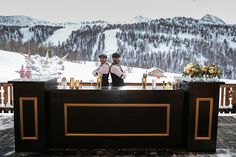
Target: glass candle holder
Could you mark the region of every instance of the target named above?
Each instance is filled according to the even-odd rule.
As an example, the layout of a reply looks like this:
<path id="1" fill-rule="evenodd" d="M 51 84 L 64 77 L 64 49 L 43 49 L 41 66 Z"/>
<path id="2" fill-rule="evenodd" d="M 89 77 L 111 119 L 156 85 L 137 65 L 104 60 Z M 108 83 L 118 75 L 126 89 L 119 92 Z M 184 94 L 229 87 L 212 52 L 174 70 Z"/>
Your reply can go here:
<path id="1" fill-rule="evenodd" d="M 156 79 L 152 79 L 152 88 L 155 89 L 156 89 Z"/>
<path id="2" fill-rule="evenodd" d="M 63 86 L 65 88 L 67 86 L 67 82 L 66 77 L 62 77 L 61 82 L 61 86 Z"/>
<path id="3" fill-rule="evenodd" d="M 78 89 L 79 89 L 80 84 L 78 79 L 77 81 L 76 79 L 75 84 L 75 88 Z"/>
<path id="4" fill-rule="evenodd" d="M 80 80 L 80 87 L 82 90 L 83 83 L 82 85 L 82 80 Z"/>
<path id="5" fill-rule="evenodd" d="M 74 78 L 72 76 L 70 79 L 70 88 L 73 89 L 74 87 Z"/>
<path id="6" fill-rule="evenodd" d="M 102 84 L 102 74 L 98 74 L 97 81 L 97 88 L 101 88 Z"/>

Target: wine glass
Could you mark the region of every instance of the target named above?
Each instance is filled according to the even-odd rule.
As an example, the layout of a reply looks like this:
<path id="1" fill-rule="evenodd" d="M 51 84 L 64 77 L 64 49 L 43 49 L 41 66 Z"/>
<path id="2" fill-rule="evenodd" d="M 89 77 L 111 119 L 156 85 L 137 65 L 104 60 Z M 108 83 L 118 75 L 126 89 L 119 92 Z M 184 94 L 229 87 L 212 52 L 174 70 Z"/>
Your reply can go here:
<path id="1" fill-rule="evenodd" d="M 89 81 L 91 85 L 92 87 L 93 85 L 94 80 L 92 79 L 89 80 Z"/>

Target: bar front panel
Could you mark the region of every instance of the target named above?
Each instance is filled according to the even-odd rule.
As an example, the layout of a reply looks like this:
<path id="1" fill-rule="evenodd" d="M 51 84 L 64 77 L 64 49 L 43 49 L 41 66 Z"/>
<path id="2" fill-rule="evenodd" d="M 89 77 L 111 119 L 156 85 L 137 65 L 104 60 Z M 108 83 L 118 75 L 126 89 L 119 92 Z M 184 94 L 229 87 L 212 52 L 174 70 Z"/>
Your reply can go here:
<path id="1" fill-rule="evenodd" d="M 78 91 L 63 90 L 53 91 L 51 90 L 46 93 L 48 99 L 47 111 L 50 115 L 48 121 L 49 135 L 50 147 L 63 147 L 67 146 L 72 147 L 90 147 L 94 148 L 127 147 L 183 147 L 184 143 L 183 130 L 184 109 L 183 105 L 183 93 L 176 91 L 124 91 L 118 91 L 114 90 L 110 91 L 102 90 L 94 91 L 90 90 Z"/>
<path id="2" fill-rule="evenodd" d="M 170 110 L 170 104 L 64 104 L 64 108 L 65 134 L 67 136 L 169 136 Z M 74 125 L 76 123 L 79 125 Z"/>

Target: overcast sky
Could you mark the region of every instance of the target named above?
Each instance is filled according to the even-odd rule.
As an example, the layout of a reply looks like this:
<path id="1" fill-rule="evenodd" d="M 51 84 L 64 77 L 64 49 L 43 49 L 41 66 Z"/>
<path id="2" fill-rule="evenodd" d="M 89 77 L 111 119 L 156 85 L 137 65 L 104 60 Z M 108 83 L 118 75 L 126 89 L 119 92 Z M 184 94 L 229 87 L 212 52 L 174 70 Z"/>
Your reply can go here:
<path id="1" fill-rule="evenodd" d="M 192 17 L 196 19 L 199 19 L 205 15 L 210 14 L 218 17 L 225 21 L 228 24 L 236 24 L 236 0 L 0 0 L 1 7 L 0 11 L 0 15 L 24 15 L 36 18 L 53 22 L 76 22 L 80 21 L 103 20 L 114 22 L 119 21 L 126 21 L 136 16 L 143 16 L 155 19 L 173 17 L 179 16 Z"/>

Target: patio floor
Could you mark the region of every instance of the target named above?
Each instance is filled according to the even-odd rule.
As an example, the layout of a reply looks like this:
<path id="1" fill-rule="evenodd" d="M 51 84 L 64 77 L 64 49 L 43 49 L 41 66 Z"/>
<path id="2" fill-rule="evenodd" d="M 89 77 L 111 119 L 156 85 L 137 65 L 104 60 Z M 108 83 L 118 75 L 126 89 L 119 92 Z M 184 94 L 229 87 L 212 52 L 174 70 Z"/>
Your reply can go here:
<path id="1" fill-rule="evenodd" d="M 190 156 L 188 157 L 195 156 L 210 156 L 208 157 L 214 156 L 218 157 L 222 156 L 227 157 L 236 156 L 236 117 L 231 116 L 231 117 L 226 116 L 222 117 L 219 117 L 218 125 L 217 148 L 216 153 L 201 153 L 187 152 L 179 150 L 153 149 L 77 149 L 55 150 L 51 150 L 46 153 L 16 153 L 14 149 L 15 145 L 14 144 L 14 130 L 13 128 L 14 124 L 13 119 L 13 115 L 0 115 L 0 157 L 22 157 L 20 156 L 29 157 L 39 157 L 43 156 L 47 157 L 55 157 L 59 156 L 62 157 L 66 156 L 71 157 L 81 156 L 86 157 L 108 157 L 112 156 L 121 157 L 144 157 L 148 156 L 152 157 L 159 156 Z"/>

